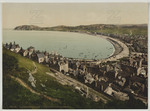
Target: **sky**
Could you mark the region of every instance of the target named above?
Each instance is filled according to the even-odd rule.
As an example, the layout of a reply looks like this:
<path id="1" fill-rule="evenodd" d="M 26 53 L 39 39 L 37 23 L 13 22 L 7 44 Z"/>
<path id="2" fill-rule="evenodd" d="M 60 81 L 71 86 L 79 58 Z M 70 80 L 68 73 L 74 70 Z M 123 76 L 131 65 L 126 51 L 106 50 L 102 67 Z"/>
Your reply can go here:
<path id="1" fill-rule="evenodd" d="M 15 28 L 16 26 L 23 25 L 35 25 L 43 27 L 49 27 L 61 25 L 74 26 L 80 25 L 99 24 L 147 24 L 148 22 L 148 3 L 41 3 L 3 3 L 2 6 L 2 23 L 3 23 L 2 27 L 5 28 Z"/>

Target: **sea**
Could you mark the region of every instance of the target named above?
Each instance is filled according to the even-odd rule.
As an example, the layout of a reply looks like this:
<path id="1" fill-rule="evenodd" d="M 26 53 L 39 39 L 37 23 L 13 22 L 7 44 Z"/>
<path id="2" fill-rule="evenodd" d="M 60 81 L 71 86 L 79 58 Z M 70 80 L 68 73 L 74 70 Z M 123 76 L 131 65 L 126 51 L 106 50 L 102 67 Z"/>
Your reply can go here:
<path id="1" fill-rule="evenodd" d="M 53 52 L 60 54 L 64 57 L 70 58 L 81 59 L 92 59 L 97 60 L 104 59 L 110 57 L 113 53 L 115 49 L 113 45 L 108 41 L 106 39 L 99 37 L 101 36 L 96 36 L 87 34 L 71 32 L 52 31 L 24 31 L 9 29 L 3 29 L 2 33 L 3 39 L 2 37 L 3 44 L 12 42 L 12 44 L 15 40 L 15 43 L 20 45 L 23 49 L 26 49 L 31 46 L 35 47 L 36 50 L 45 51 L 49 52 L 50 53 L 55 53 Z"/>

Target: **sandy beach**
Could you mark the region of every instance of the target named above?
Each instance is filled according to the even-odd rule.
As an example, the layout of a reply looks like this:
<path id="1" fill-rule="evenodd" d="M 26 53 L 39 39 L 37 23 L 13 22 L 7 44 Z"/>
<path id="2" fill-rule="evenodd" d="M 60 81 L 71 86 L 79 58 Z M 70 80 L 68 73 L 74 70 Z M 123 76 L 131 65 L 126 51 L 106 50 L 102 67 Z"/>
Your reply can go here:
<path id="1" fill-rule="evenodd" d="M 122 42 L 119 40 L 106 36 L 101 35 L 98 37 L 106 39 L 112 43 L 115 49 L 114 53 L 108 58 L 100 60 L 99 62 L 100 62 L 115 61 L 124 57 L 128 57 L 129 55 L 129 50 L 127 46 Z"/>
<path id="2" fill-rule="evenodd" d="M 91 35 L 105 39 L 106 39 L 110 42 L 111 42 L 115 49 L 114 51 L 110 56 L 110 57 L 104 59 L 98 60 L 100 61 L 87 60 L 85 61 L 90 62 L 96 64 L 98 64 L 102 62 L 113 61 L 118 61 L 116 60 L 120 59 L 124 57 L 128 57 L 129 55 L 129 49 L 128 48 L 124 43 L 117 39 L 112 38 L 108 36 L 98 35 L 86 33 L 80 32 L 78 33 L 82 34 L 86 34 Z M 82 59 L 73 59 L 75 60 L 79 60 L 79 61 Z"/>

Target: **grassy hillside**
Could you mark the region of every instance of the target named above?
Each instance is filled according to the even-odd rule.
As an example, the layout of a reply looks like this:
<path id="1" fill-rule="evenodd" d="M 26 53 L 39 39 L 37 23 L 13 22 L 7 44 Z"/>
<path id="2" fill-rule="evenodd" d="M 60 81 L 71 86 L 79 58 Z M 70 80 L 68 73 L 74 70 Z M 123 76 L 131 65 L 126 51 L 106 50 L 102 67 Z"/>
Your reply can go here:
<path id="1" fill-rule="evenodd" d="M 34 70 L 35 68 L 32 61 L 31 60 L 9 51 L 10 50 L 3 49 L 3 107 L 4 109 L 19 108 L 25 108 L 29 109 L 30 108 L 34 109 L 45 108 L 72 108 L 76 109 L 81 108 L 87 109 L 88 108 L 96 109 L 101 108 L 146 108 L 146 106 L 140 102 L 136 100 L 125 101 L 125 102 L 120 101 L 116 100 L 105 104 L 100 101 L 99 102 L 95 102 L 91 100 L 81 96 L 79 93 L 72 88 L 67 86 L 64 86 L 60 84 L 53 78 L 44 73 L 49 71 L 49 67 L 39 64 L 35 62 L 37 68 L 37 72 L 33 74 L 32 74 L 36 81 L 36 87 L 34 88 L 28 80 L 29 76 L 28 72 L 30 71 L 30 72 Z M 15 79 L 11 78 L 10 75 L 14 77 L 18 78 L 21 80 L 31 88 L 35 91 L 41 94 L 40 96 L 32 92 L 22 85 Z M 53 101 L 48 99 L 41 95 L 45 95 L 55 99 L 58 99 L 60 102 Z M 45 87 L 44 88 L 41 84 L 45 85 Z"/>
<path id="2" fill-rule="evenodd" d="M 45 74 L 45 72 L 49 72 L 49 68 L 43 65 L 36 63 L 35 63 L 37 67 L 37 73 L 33 74 L 33 76 L 36 80 L 36 88 L 32 87 L 30 82 L 28 81 L 29 75 L 27 72 L 34 69 L 33 62 L 30 60 L 26 58 L 14 53 L 7 50 L 3 49 L 3 57 L 7 55 L 7 56 L 14 57 L 17 61 L 18 67 L 14 70 L 8 71 L 4 71 L 3 75 L 3 84 L 4 82 L 3 89 L 3 108 L 50 108 L 103 108 L 103 103 L 98 103 L 94 102 L 91 100 L 81 96 L 80 94 L 70 87 L 64 86 L 55 81 L 55 79 Z M 14 75 L 12 76 L 17 77 L 24 81 L 29 86 L 36 91 L 46 95 L 50 97 L 56 98 L 60 100 L 60 103 L 57 103 L 44 98 L 32 93 L 16 81 L 9 77 L 9 75 Z M 4 59 L 3 63 L 4 67 L 7 61 L 10 62 L 12 62 L 11 61 L 7 59 L 7 60 Z M 40 85 L 43 84 L 47 87 L 44 88 Z"/>

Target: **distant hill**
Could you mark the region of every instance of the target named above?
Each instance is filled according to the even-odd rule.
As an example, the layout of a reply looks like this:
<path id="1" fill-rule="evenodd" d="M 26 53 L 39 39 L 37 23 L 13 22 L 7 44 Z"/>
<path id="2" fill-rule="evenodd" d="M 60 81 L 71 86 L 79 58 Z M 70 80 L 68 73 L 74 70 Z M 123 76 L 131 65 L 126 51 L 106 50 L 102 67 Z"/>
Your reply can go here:
<path id="1" fill-rule="evenodd" d="M 39 30 L 40 28 L 40 27 L 33 25 L 21 25 L 23 26 L 18 26 L 13 29 L 15 30 Z"/>
<path id="2" fill-rule="evenodd" d="M 66 26 L 62 25 L 53 27 L 41 27 L 33 25 L 23 25 L 15 27 L 14 30 L 38 30 L 43 31 L 41 30 L 46 31 L 61 31 L 78 32 L 86 32 L 95 33 L 95 32 L 99 33 L 103 33 L 116 34 L 116 33 L 119 34 L 130 34 L 131 31 L 133 34 L 146 35 L 147 35 L 147 31 L 148 27 L 147 24 L 139 24 L 135 25 L 134 23 L 134 25 L 130 24 L 124 25 L 125 24 L 121 25 L 105 24 L 90 24 L 92 25 L 87 25 L 71 26 Z"/>

